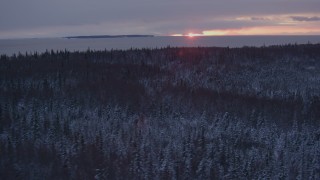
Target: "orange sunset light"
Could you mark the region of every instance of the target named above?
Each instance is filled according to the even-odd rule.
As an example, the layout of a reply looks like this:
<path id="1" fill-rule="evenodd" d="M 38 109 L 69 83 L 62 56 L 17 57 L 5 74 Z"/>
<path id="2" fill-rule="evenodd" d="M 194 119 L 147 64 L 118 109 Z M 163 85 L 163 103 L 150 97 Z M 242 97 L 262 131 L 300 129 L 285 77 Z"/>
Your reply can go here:
<path id="1" fill-rule="evenodd" d="M 267 26 L 253 27 L 249 27 L 234 29 L 223 29 L 205 30 L 200 33 L 175 34 L 170 35 L 172 36 L 184 36 L 192 38 L 192 37 L 201 36 L 218 36 L 239 35 L 309 35 L 320 34 L 320 28 L 315 26 L 296 26 L 285 25 L 281 26 Z"/>
<path id="2" fill-rule="evenodd" d="M 187 36 L 191 38 L 197 36 L 203 36 L 203 34 L 192 33 L 188 33 Z"/>

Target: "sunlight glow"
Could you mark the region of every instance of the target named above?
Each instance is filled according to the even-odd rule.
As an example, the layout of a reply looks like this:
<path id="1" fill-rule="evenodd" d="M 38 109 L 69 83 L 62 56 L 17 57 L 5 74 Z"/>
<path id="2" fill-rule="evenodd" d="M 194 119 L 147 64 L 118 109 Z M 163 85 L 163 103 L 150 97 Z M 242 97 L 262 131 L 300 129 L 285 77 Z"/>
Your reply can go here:
<path id="1" fill-rule="evenodd" d="M 191 33 L 190 32 L 187 36 L 191 38 L 195 36 Z"/>
<path id="2" fill-rule="evenodd" d="M 183 36 L 191 38 L 198 36 L 221 36 L 244 35 L 320 35 L 320 24 L 319 26 L 320 18 L 320 13 L 313 14 L 303 13 L 299 14 L 287 14 L 273 15 L 241 16 L 226 17 L 223 21 L 230 23 L 241 22 L 243 25 L 243 27 L 238 27 L 223 29 L 224 28 L 210 29 L 205 29 L 195 32 L 190 32 L 171 35 L 173 36 Z"/>
<path id="3" fill-rule="evenodd" d="M 276 26 L 265 26 L 249 27 L 234 29 L 223 29 L 205 30 L 200 33 L 177 34 L 171 36 L 185 36 L 190 38 L 202 36 L 222 36 L 243 35 L 309 35 L 320 34 L 320 28 L 316 26 L 295 26 L 284 24 Z"/>
<path id="4" fill-rule="evenodd" d="M 169 36 L 179 36 L 177 37 L 182 36 L 183 36 L 191 38 L 199 36 L 205 36 L 202 32 L 201 34 L 199 33 L 193 33 L 191 32 L 187 34 L 173 34 Z"/>
<path id="5" fill-rule="evenodd" d="M 236 29 L 231 29 L 221 30 L 215 31 L 217 30 L 211 31 L 203 31 L 203 34 L 208 35 L 217 35 L 217 31 L 221 35 L 294 35 L 298 34 L 301 35 L 314 34 L 318 34 L 320 33 L 320 29 L 317 27 L 302 27 L 287 25 L 283 25 L 281 26 L 265 26 L 251 27 Z"/>
<path id="6" fill-rule="evenodd" d="M 203 34 L 193 33 L 189 32 L 191 33 L 189 33 L 185 36 L 187 36 L 191 38 L 197 36 L 203 36 Z"/>

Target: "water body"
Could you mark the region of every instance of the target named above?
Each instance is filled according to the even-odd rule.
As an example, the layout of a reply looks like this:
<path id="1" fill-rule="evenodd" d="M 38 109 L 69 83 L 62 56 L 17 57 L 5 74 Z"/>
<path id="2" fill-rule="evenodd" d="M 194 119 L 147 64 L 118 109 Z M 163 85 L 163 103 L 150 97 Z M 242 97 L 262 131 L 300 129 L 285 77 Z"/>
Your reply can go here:
<path id="1" fill-rule="evenodd" d="M 200 37 L 174 37 L 162 36 L 160 37 L 134 37 L 112 38 L 88 38 L 82 39 L 52 38 L 26 39 L 10 39 L 0 40 L 0 54 L 13 55 L 13 54 L 24 53 L 44 52 L 47 50 L 56 50 L 83 51 L 88 49 L 95 50 L 127 49 L 134 48 L 158 48 L 170 46 L 173 47 L 210 47 L 214 46 L 219 47 L 224 47 L 261 46 L 291 44 L 320 43 L 320 36 L 222 36 Z"/>

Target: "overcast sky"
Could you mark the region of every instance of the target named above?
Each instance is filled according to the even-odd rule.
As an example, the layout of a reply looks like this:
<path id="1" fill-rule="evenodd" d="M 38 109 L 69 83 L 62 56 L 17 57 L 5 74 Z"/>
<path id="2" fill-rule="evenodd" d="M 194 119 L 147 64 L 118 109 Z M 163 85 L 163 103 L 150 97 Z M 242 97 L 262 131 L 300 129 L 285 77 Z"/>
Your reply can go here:
<path id="1" fill-rule="evenodd" d="M 197 35 L 252 35 L 259 34 L 263 35 L 274 34 L 315 34 L 320 35 L 320 0 L 157 0 L 47 0 L 1 0 L 0 5 L 0 38 L 49 37 L 55 37 L 79 35 L 128 34 L 178 35 L 185 35 L 191 33 Z"/>

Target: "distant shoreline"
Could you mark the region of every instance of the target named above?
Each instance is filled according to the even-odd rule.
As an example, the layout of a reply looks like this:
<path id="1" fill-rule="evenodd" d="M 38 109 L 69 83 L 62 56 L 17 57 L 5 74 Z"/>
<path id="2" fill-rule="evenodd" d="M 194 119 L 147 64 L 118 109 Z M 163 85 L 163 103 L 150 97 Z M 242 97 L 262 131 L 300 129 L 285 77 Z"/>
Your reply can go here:
<path id="1" fill-rule="evenodd" d="M 92 36 L 70 36 L 51 38 L 18 39 L 0 40 L 0 54 L 12 55 L 20 52 L 24 54 L 26 52 L 30 53 L 37 52 L 46 52 L 46 50 L 54 50 L 85 51 L 90 48 L 91 50 L 118 49 L 125 50 L 133 48 L 139 48 L 137 49 L 148 48 L 177 47 L 237 47 L 237 48 L 245 46 L 257 47 L 274 45 L 297 44 L 316 44 L 320 43 L 320 36 L 221 36 L 195 37 L 191 38 L 187 37 L 180 37 L 140 35 L 123 35 L 111 36 L 96 35 Z M 116 37 L 124 37 L 122 38 L 114 38 Z M 125 38 L 127 37 L 134 37 L 132 38 Z"/>
<path id="2" fill-rule="evenodd" d="M 71 36 L 65 37 L 63 38 L 72 39 L 82 39 L 97 38 L 125 38 L 129 37 L 127 38 L 136 37 L 154 37 L 154 35 L 92 35 L 90 36 Z"/>

